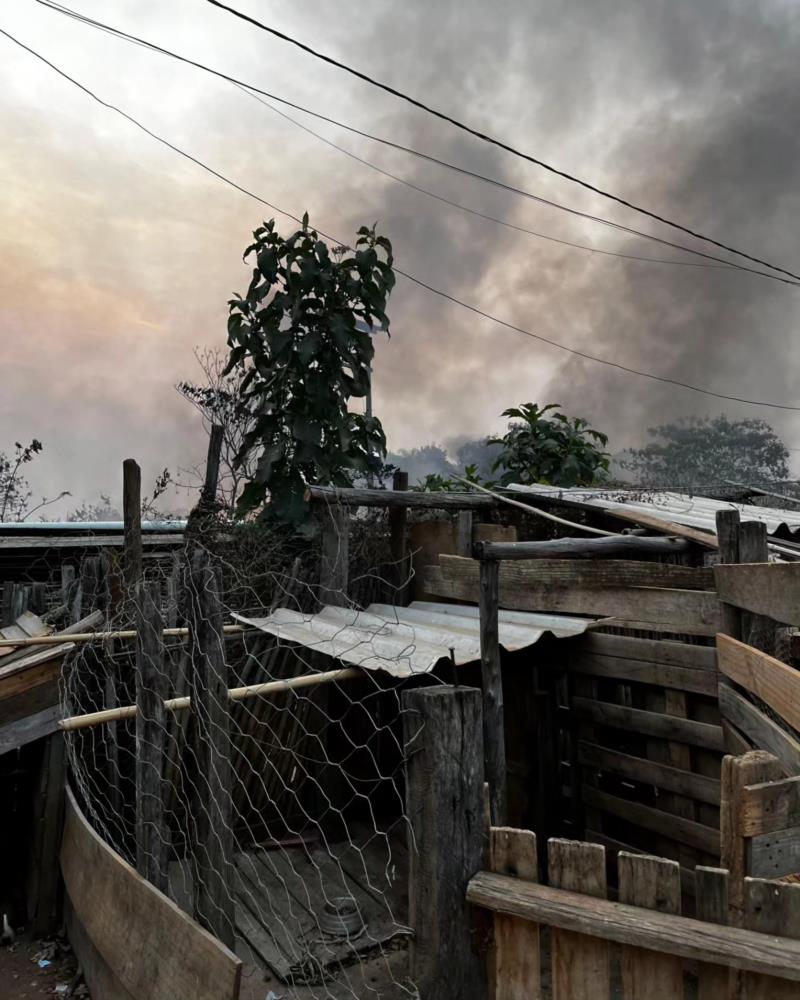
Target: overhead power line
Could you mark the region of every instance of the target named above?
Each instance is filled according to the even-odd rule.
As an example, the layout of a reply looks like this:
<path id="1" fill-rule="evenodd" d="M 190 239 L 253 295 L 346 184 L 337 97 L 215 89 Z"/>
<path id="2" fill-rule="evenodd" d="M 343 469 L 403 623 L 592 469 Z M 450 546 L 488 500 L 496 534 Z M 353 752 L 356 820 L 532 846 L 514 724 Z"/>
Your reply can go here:
<path id="1" fill-rule="evenodd" d="M 583 359 L 651 380 L 680 387 L 697 393 L 724 400 L 776 409 L 800 412 L 800 407 L 763 400 L 756 400 L 718 392 L 675 379 L 640 370 L 578 350 L 526 329 L 512 324 L 427 283 L 408 272 L 395 267 L 395 272 L 415 284 L 444 299 L 505 328 L 536 340 Z M 191 162 L 231 187 L 301 225 L 303 221 L 296 215 L 283 209 L 246 188 L 151 130 L 125 111 L 105 100 L 38 52 L 1 27 L 0 33 L 16 45 L 30 54 L 106 109 L 114 111 L 150 137 Z M 342 241 L 319 229 L 319 234 L 334 244 L 343 245 Z"/>
<path id="2" fill-rule="evenodd" d="M 797 282 L 716 256 L 592 214 L 534 194 L 506 183 L 385 138 L 371 134 L 272 93 L 161 46 L 79 13 L 52 0 L 35 0 L 39 4 L 84 24 L 211 74 L 250 92 L 259 95 L 364 138 L 514 194 L 567 213 L 579 218 L 604 225 L 621 232 L 648 240 L 725 266 L 794 286 Z M 394 179 L 413 187 L 414 185 L 385 171 L 381 171 Z M 444 201 L 448 201 L 418 186 L 421 192 Z M 331 142 L 306 127 L 296 123 L 324 141 Z M 374 166 L 345 150 L 341 150 L 369 165 Z M 475 211 L 450 202 L 449 203 L 470 212 Z M 507 224 L 488 216 L 484 217 L 502 224 Z M 611 251 L 595 251 L 607 254 Z M 287 115 L 290 121 L 296 121 Z"/>
<path id="3" fill-rule="evenodd" d="M 236 17 L 369 84 L 481 140 L 544 169 L 551 173 L 648 217 L 717 247 L 800 281 L 800 275 L 740 250 L 647 209 L 628 200 L 598 187 L 578 177 L 524 152 L 497 138 L 482 132 L 447 114 L 326 54 L 322 53 L 303 42 L 238 10 L 218 0 L 207 0 L 211 5 L 226 11 Z"/>

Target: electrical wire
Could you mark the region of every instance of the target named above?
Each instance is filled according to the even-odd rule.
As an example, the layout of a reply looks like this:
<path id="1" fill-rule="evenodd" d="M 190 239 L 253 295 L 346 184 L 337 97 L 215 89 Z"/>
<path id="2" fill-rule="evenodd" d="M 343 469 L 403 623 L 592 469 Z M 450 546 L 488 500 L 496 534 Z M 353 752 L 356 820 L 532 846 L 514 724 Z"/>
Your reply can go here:
<path id="1" fill-rule="evenodd" d="M 636 369 L 572 348 L 526 329 L 512 324 L 427 283 L 408 272 L 395 267 L 394 272 L 415 284 L 442 298 L 503 327 L 589 361 L 654 381 L 672 385 L 715 398 L 768 408 L 800 412 L 800 407 L 763 400 L 756 400 L 720 393 L 675 379 Z M 244 187 L 151 130 L 126 112 L 102 98 L 35 50 L 1 27 L 0 33 L 107 109 L 114 111 L 152 138 L 238 191 L 297 223 L 302 225 L 301 219 Z M 319 229 L 318 233 L 333 243 L 341 246 L 343 242 Z"/>
<path id="2" fill-rule="evenodd" d="M 310 55 L 342 70 L 483 141 L 544 169 L 549 172 L 639 213 L 703 241 L 800 281 L 800 275 L 705 235 L 596 186 L 516 148 L 418 100 L 409 95 L 317 50 L 295 38 L 252 17 L 218 0 L 206 0 L 212 5 L 300 49 Z"/>
<path id="3" fill-rule="evenodd" d="M 604 225 L 621 232 L 648 240 L 719 264 L 797 287 L 797 282 L 731 261 L 571 207 L 524 190 L 385 138 L 371 134 L 238 79 L 190 58 L 86 16 L 52 0 L 35 0 L 38 4 L 92 27 L 204 71 L 246 90 L 253 95 L 257 94 L 361 137 L 503 190 L 583 219 Z M 446 201 L 422 188 L 416 188 L 421 192 Z M 389 173 L 389 175 L 402 183 L 411 184 Z M 677 265 L 683 262 L 669 261 Z M 605 253 L 610 251 L 595 251 Z"/>

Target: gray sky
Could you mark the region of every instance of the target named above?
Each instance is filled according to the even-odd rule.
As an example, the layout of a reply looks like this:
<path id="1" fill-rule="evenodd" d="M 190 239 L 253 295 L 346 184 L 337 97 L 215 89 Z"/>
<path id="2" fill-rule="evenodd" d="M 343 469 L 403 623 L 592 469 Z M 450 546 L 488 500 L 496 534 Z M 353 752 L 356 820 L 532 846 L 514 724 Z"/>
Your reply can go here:
<path id="1" fill-rule="evenodd" d="M 238 7 L 567 171 L 769 260 L 800 269 L 800 131 L 800 6 L 793 2 L 639 0 L 611 4 L 572 0 L 303 3 L 238 0 Z M 241 255 L 253 228 L 272 213 L 151 140 L 0 36 L 0 257 L 0 329 L 3 338 L 2 449 L 35 435 L 46 445 L 29 476 L 38 493 L 69 489 L 77 500 L 117 492 L 122 458 L 137 457 L 149 482 L 159 469 L 194 465 L 203 457 L 204 442 L 195 412 L 172 389 L 175 380 L 196 375 L 192 347 L 224 345 L 227 298 L 247 283 Z M 731 394 L 797 404 L 797 342 L 800 290 L 741 273 L 620 260 L 571 249 L 470 216 L 403 187 L 326 146 L 227 83 L 72 22 L 27 0 L 6 0 L 0 25 L 154 130 L 266 199 L 346 240 L 373 220 L 393 242 L 398 266 L 510 322 L 593 354 Z M 652 423 L 697 412 L 763 416 L 800 449 L 800 414 L 738 406 L 588 364 L 468 313 L 400 280 L 390 303 L 393 337 L 377 349 L 374 403 L 394 450 L 462 434 L 474 436 L 500 429 L 500 410 L 525 400 L 557 401 L 609 432 L 613 450 L 641 441 Z M 75 0 L 75 8 L 324 113 L 586 211 L 672 238 L 672 231 L 497 151 L 197 0 Z M 416 161 L 308 118 L 303 120 L 327 137 L 394 173 L 476 210 L 547 235 L 646 256 L 693 259 Z"/>

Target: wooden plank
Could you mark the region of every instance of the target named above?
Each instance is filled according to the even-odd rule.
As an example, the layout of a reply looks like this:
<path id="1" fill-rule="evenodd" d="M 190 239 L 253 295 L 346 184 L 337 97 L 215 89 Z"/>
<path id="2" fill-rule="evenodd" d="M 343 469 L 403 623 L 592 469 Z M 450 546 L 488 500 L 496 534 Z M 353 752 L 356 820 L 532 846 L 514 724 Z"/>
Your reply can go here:
<path id="1" fill-rule="evenodd" d="M 720 815 L 721 866 L 730 872 L 729 897 L 730 911 L 729 922 L 735 926 L 742 926 L 744 899 L 744 877 L 749 874 L 747 844 L 740 831 L 742 826 L 740 815 L 743 802 L 742 791 L 745 786 L 771 780 L 779 776 L 779 764 L 774 756 L 764 751 L 754 751 L 739 757 L 726 756 L 723 760 L 721 780 L 722 784 Z"/>
<path id="2" fill-rule="evenodd" d="M 434 510 L 438 509 L 453 510 L 469 509 L 490 510 L 498 504 L 493 496 L 474 492 L 448 492 L 444 491 L 424 492 L 417 490 L 401 491 L 365 488 L 343 488 L 324 486 L 310 486 L 305 493 L 306 502 L 349 507 L 387 507 L 398 506 L 416 509 Z"/>
<path id="3" fill-rule="evenodd" d="M 718 806 L 720 801 L 720 782 L 712 778 L 682 770 L 647 759 L 637 757 L 586 742 L 580 742 L 578 748 L 578 758 L 580 763 L 586 766 L 603 770 L 608 770 L 626 779 L 650 785 L 704 802 Z"/>
<path id="4" fill-rule="evenodd" d="M 34 827 L 32 833 L 32 853 L 35 869 L 36 889 L 31 917 L 31 933 L 37 937 L 42 937 L 55 934 L 61 924 L 60 880 L 58 859 L 64 814 L 66 775 L 66 756 L 65 737 L 60 733 L 54 733 L 47 738 L 42 755 L 34 813 Z"/>
<path id="5" fill-rule="evenodd" d="M 681 911 L 681 876 L 678 862 L 650 856 L 621 852 L 618 858 L 619 902 L 648 910 L 679 915 Z M 678 1000 L 683 994 L 683 963 L 677 956 L 626 945 L 622 949 L 622 979 L 624 1000 L 639 1000 L 645 996 L 650 1000 Z"/>
<path id="6" fill-rule="evenodd" d="M 525 581 L 542 586 L 599 588 L 614 587 L 647 587 L 667 589 L 714 590 L 714 577 L 712 568 L 696 568 L 672 564 L 621 559 L 596 559 L 589 561 L 579 561 L 567 559 L 540 558 L 523 567 Z M 535 545 L 540 543 L 483 543 L 482 561 L 488 561 L 486 553 L 528 544 Z"/>
<path id="7" fill-rule="evenodd" d="M 695 902 L 696 918 L 704 922 L 725 926 L 728 922 L 728 874 L 727 870 L 697 866 L 695 872 Z M 698 972 L 698 1000 L 722 1000 L 726 998 L 731 971 L 725 967 L 704 962 L 700 966 Z"/>
<path id="8" fill-rule="evenodd" d="M 522 610 L 533 610 L 595 615 L 655 622 L 670 622 L 687 627 L 718 628 L 720 622 L 719 605 L 715 594 L 706 591 L 647 587 L 611 586 L 600 587 L 549 585 L 536 577 L 536 563 L 506 562 L 500 565 L 499 595 L 501 607 Z M 443 554 L 440 558 L 444 596 L 476 602 L 479 588 L 479 561 Z M 432 574 L 425 574 L 425 589 L 434 592 L 429 585 L 438 586 Z"/>
<path id="9" fill-rule="evenodd" d="M 800 673 L 795 669 L 769 655 L 730 637 L 720 634 L 717 638 L 718 661 L 720 672 L 743 687 L 766 703 L 793 728 L 800 729 Z"/>
<path id="10" fill-rule="evenodd" d="M 602 511 L 608 516 L 638 524 L 643 527 L 652 528 L 664 534 L 683 538 L 709 550 L 717 550 L 717 540 L 716 535 L 673 522 L 667 519 L 639 511 L 629 511 L 618 508 L 607 508 Z"/>
<path id="11" fill-rule="evenodd" d="M 671 640 L 658 640 L 626 636 L 608 635 L 597 632 L 588 632 L 581 636 L 569 640 L 570 648 L 578 653 L 597 654 L 622 659 L 629 659 L 688 668 L 711 670 L 717 670 L 716 648 L 709 646 L 702 646 Z"/>
<path id="12" fill-rule="evenodd" d="M 621 535 L 612 537 L 596 537 L 564 538 L 522 542 L 488 541 L 476 543 L 475 557 L 502 560 L 557 558 L 570 559 L 600 559 L 621 558 L 637 555 L 655 555 L 662 556 L 682 554 L 692 551 L 691 543 L 679 538 L 649 537 L 630 535 Z M 714 579 L 709 571 L 709 579 Z"/>
<path id="13" fill-rule="evenodd" d="M 552 983 L 553 1000 L 611 1000 L 609 948 L 604 939 L 547 921 L 551 925 Z M 597 901 L 604 902 L 607 892 L 605 850 L 602 846 L 574 841 L 551 839 L 548 845 L 549 876 L 553 891 L 581 892 L 580 898 L 590 905 Z"/>
<path id="14" fill-rule="evenodd" d="M 191 702 L 195 725 L 194 751 L 199 779 L 194 806 L 194 822 L 196 841 L 196 910 L 198 921 L 232 950 L 235 942 L 234 902 L 231 890 L 234 854 L 230 722 L 228 699 L 228 668 L 225 656 L 225 642 L 222 627 L 223 615 L 218 574 L 212 566 L 209 553 L 199 548 L 193 556 L 191 572 L 192 655 L 192 685 Z"/>
<path id="15" fill-rule="evenodd" d="M 540 970 L 539 925 L 502 914 L 494 914 L 494 945 L 490 955 L 490 983 L 494 983 L 494 1000 L 539 1000 L 543 997 Z M 490 832 L 490 870 L 534 882 L 538 882 L 538 872 L 536 835 L 530 831 L 493 827 Z"/>
<path id="16" fill-rule="evenodd" d="M 242 964 L 234 954 L 182 912 L 175 904 L 144 879 L 100 838 L 89 825 L 79 810 L 72 794 L 68 792 L 66 821 L 61 851 L 61 866 L 70 903 L 88 938 L 121 987 L 133 996 L 150 1000 L 173 1000 L 177 997 L 191 997 L 195 1000 L 237 1000 Z M 80 950 L 80 942 L 72 940 L 91 992 L 98 997 L 107 996 L 97 978 L 90 953 Z"/>
<path id="17" fill-rule="evenodd" d="M 767 750 L 775 755 L 781 762 L 787 774 L 791 776 L 800 774 L 800 742 L 792 736 L 728 684 L 721 683 L 719 689 L 719 705 L 724 717 L 739 729 L 761 749 Z"/>
<path id="18" fill-rule="evenodd" d="M 570 656 L 569 669 L 591 676 L 611 678 L 717 697 L 718 676 L 716 671 L 673 666 L 645 661 L 618 658 L 587 653 Z"/>
<path id="19" fill-rule="evenodd" d="M 800 827 L 791 827 L 774 833 L 756 836 L 746 841 L 745 846 L 747 854 L 746 868 L 747 874 L 757 878 L 776 879 L 800 873 Z"/>
<path id="20" fill-rule="evenodd" d="M 587 829 L 584 835 L 586 841 L 603 845 L 607 852 L 607 861 L 609 856 L 609 850 L 613 853 L 613 863 L 616 864 L 616 858 L 621 851 L 636 855 L 649 855 L 648 851 L 638 848 L 592 829 Z M 680 872 L 682 893 L 693 898 L 695 892 L 695 871 L 681 867 Z"/>
<path id="21" fill-rule="evenodd" d="M 458 511 L 456 517 L 456 554 L 467 557 L 472 557 L 472 547 L 473 515 L 472 511 Z"/>
<path id="22" fill-rule="evenodd" d="M 800 885 L 770 882 L 747 878 L 745 889 L 745 927 L 762 934 L 794 939 L 800 938 Z M 797 985 L 775 977 L 746 973 L 742 976 L 741 991 L 742 1000 L 796 1000 L 800 995 L 800 990 Z"/>
<path id="23" fill-rule="evenodd" d="M 408 601 L 408 593 L 410 573 L 410 559 L 408 549 L 407 507 L 403 506 L 390 507 L 388 516 L 390 540 L 390 549 L 394 572 L 394 582 L 398 590 L 394 602 L 400 605 L 406 605 Z M 408 491 L 409 477 L 407 472 L 396 469 L 393 475 L 393 490 L 400 492 Z"/>
<path id="24" fill-rule="evenodd" d="M 717 856 L 719 852 L 719 835 L 716 830 L 694 821 L 667 813 L 659 809 L 601 791 L 585 784 L 582 793 L 585 804 L 658 834 L 665 833 L 673 840 L 701 850 L 712 856 Z"/>
<path id="25" fill-rule="evenodd" d="M 61 718 L 61 708 L 59 704 L 55 704 L 50 707 L 12 722 L 0 726 L 0 755 L 15 750 L 57 731 L 59 719 Z"/>
<path id="26" fill-rule="evenodd" d="M 725 746 L 725 752 L 734 756 L 739 756 L 752 750 L 755 748 L 750 740 L 749 740 L 734 726 L 730 722 L 723 718 L 722 724 Z"/>
<path id="27" fill-rule="evenodd" d="M 499 563 L 487 561 L 480 564 L 480 638 L 485 766 L 485 777 L 489 784 L 492 819 L 493 825 L 502 826 L 506 823 L 507 801 L 507 786 L 502 676 L 500 658 L 498 604 L 498 585 Z"/>
<path id="28" fill-rule="evenodd" d="M 744 610 L 741 616 L 742 626 L 742 633 L 738 638 L 757 649 L 772 655 L 776 653 L 777 624 L 771 616 L 754 614 Z M 748 521 L 740 524 L 739 535 L 739 562 L 747 564 L 767 564 L 769 559 L 769 549 L 766 525 L 762 522 Z"/>
<path id="29" fill-rule="evenodd" d="M 67 898 L 64 908 L 66 935 L 76 955 L 81 957 L 82 968 L 86 982 L 91 985 L 93 996 L 102 998 L 102 1000 L 141 1000 L 132 995 L 119 981 L 116 975 L 95 947 L 76 915 Z"/>
<path id="30" fill-rule="evenodd" d="M 573 709 L 579 717 L 613 728 L 619 728 L 714 750 L 723 750 L 722 730 L 720 726 L 688 720 L 665 714 L 624 707 L 576 696 L 572 701 Z"/>
<path id="31" fill-rule="evenodd" d="M 719 549 L 719 560 L 721 564 L 726 563 L 735 564 L 740 562 L 739 553 L 739 538 L 740 516 L 737 508 L 716 511 L 716 525 Z M 742 639 L 742 622 L 740 610 L 729 603 L 723 603 L 721 609 L 721 631 L 738 639 Z"/>
<path id="32" fill-rule="evenodd" d="M 800 562 L 774 563 L 744 563 L 736 565 L 718 565 L 713 568 L 718 593 L 721 600 L 752 613 L 763 615 L 789 625 L 800 625 Z"/>
<path id="33" fill-rule="evenodd" d="M 739 811 L 740 832 L 743 836 L 750 837 L 774 832 L 788 828 L 800 826 L 800 776 L 745 786 L 741 793 L 742 800 Z"/>
<path id="34" fill-rule="evenodd" d="M 141 489 L 141 470 L 134 459 L 126 459 L 123 463 L 123 511 L 124 533 L 124 578 L 127 595 L 132 596 L 136 585 L 142 577 Z"/>
<path id="35" fill-rule="evenodd" d="M 471 879 L 467 888 L 467 900 L 473 905 L 604 940 L 659 951 L 702 962 L 713 962 L 728 967 L 776 975 L 800 983 L 800 943 L 787 938 L 761 934 L 750 930 L 705 923 L 696 919 L 651 911 L 577 892 L 539 885 L 510 877 L 481 871 Z M 596 992 L 585 994 L 595 1000 L 608 996 L 599 987 Z M 607 981 L 602 977 L 599 986 L 604 987 Z"/>
<path id="36" fill-rule="evenodd" d="M 163 779 L 166 714 L 164 705 L 167 689 L 164 659 L 163 624 L 158 602 L 159 593 L 157 584 L 139 582 L 135 588 L 137 638 L 136 643 L 136 761 L 135 765 L 136 799 L 136 867 L 141 875 L 162 891 L 167 889 L 167 868 L 166 864 L 167 828 L 164 819 L 164 792 Z"/>
<path id="37" fill-rule="evenodd" d="M 481 716 L 482 694 L 477 688 L 435 688 L 405 690 L 402 695 L 403 736 L 406 755 L 406 810 L 413 836 L 409 838 L 409 923 L 416 935 L 410 946 L 410 975 L 421 996 L 446 1000 L 461 1000 L 467 996 L 483 997 L 487 975 L 483 960 L 474 948 L 470 912 L 466 902 L 467 882 L 484 861 L 483 794 L 483 734 Z"/>

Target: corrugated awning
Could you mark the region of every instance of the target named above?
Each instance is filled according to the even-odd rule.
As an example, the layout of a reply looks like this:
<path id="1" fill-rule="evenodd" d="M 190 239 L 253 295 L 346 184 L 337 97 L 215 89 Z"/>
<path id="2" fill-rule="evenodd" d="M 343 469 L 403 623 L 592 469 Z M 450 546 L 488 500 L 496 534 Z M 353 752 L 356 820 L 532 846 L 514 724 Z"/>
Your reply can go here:
<path id="1" fill-rule="evenodd" d="M 450 659 L 451 648 L 457 665 L 473 662 L 480 658 L 479 618 L 477 607 L 416 601 L 408 607 L 374 604 L 362 612 L 349 608 L 328 606 L 313 616 L 289 609 L 278 609 L 266 618 L 249 618 L 235 613 L 236 620 L 276 636 L 280 640 L 296 643 L 327 656 L 370 670 L 380 670 L 399 678 L 430 672 L 437 663 Z M 535 644 L 545 632 L 558 637 L 580 635 L 593 623 L 593 619 L 570 616 L 499 610 L 499 637 L 501 646 L 509 651 L 522 649 Z"/>

